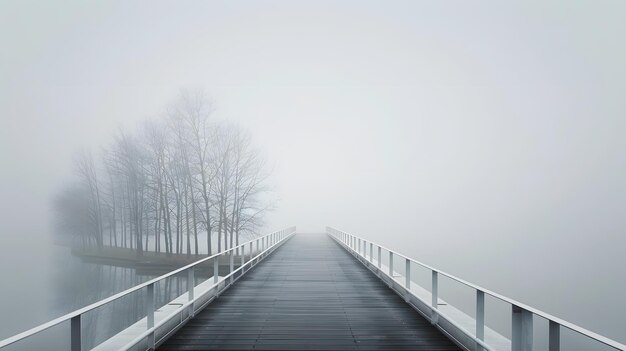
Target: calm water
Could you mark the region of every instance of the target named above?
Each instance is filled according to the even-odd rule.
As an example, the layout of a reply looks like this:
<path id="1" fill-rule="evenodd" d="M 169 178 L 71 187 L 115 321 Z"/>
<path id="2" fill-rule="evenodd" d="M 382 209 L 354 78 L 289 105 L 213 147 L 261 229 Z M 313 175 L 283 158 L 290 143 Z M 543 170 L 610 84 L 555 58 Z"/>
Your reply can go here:
<path id="1" fill-rule="evenodd" d="M 38 243 L 33 247 L 29 246 L 31 251 L 38 251 L 37 255 L 32 256 L 15 254 L 15 252 L 29 252 L 14 246 L 13 251 L 3 249 L 3 258 L 12 257 L 8 264 L 0 265 L 3 288 L 0 303 L 0 338 L 8 337 L 95 302 L 150 279 L 152 276 L 136 275 L 134 269 L 82 262 L 80 258 L 72 256 L 69 249 L 55 245 Z M 99 308 L 84 315 L 82 328 L 83 338 L 83 346 L 89 348 L 107 339 L 118 331 L 144 317 L 143 296 L 146 291 L 139 291 L 128 296 Z M 51 350 L 67 348 L 67 337 L 69 333 L 69 323 L 64 323 L 45 332 L 40 337 L 28 342 L 15 344 L 9 350 L 27 350 L 44 347 Z M 157 285 L 157 303 L 169 301 L 182 294 L 185 286 L 185 277 L 176 277 L 165 280 Z"/>

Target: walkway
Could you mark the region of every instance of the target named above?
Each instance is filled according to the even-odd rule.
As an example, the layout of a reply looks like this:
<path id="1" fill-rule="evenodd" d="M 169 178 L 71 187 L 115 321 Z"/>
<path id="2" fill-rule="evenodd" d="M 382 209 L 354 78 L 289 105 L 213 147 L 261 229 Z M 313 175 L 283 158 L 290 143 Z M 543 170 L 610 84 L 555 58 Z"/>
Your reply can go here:
<path id="1" fill-rule="evenodd" d="M 244 276 L 222 295 L 166 341 L 158 350 L 362 350 L 459 350 L 459 348 L 416 312 L 366 268 L 325 234 L 297 234 L 252 271 Z"/>

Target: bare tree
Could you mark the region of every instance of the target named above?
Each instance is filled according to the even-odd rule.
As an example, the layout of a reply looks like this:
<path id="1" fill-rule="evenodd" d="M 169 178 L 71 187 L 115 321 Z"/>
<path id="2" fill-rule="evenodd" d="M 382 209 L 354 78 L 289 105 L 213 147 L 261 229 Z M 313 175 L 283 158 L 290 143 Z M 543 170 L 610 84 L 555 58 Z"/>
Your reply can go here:
<path id="1" fill-rule="evenodd" d="M 271 204 L 262 204 L 260 197 L 263 193 L 270 190 L 264 185 L 269 175 L 265 167 L 265 163 L 258 150 L 253 147 L 250 135 L 241 128 L 237 126 L 233 126 L 230 135 L 231 139 L 232 175 L 232 180 L 231 184 L 233 196 L 230 223 L 231 239 L 234 232 L 235 240 L 235 245 L 239 245 L 240 234 L 243 232 L 254 232 L 261 224 L 262 215 L 271 208 Z"/>
<path id="2" fill-rule="evenodd" d="M 103 235 L 102 212 L 100 193 L 100 187 L 95 163 L 91 153 L 83 150 L 75 159 L 76 165 L 76 169 L 80 179 L 89 191 L 90 196 L 89 207 L 93 224 L 93 235 L 99 248 L 103 246 Z"/>
<path id="3" fill-rule="evenodd" d="M 201 92 L 191 92 L 183 91 L 175 102 L 169 107 L 168 112 L 172 127 L 184 151 L 183 157 L 185 158 L 187 175 L 191 186 L 197 188 L 203 203 L 203 210 L 201 216 L 207 235 L 207 252 L 212 253 L 212 241 L 211 194 L 214 175 L 211 171 L 211 148 L 214 135 L 213 128 L 210 123 L 210 118 L 213 112 L 212 102 Z M 192 216 L 196 216 L 195 209 L 195 202 L 192 206 Z"/>
<path id="4" fill-rule="evenodd" d="M 239 244 L 241 233 L 255 233 L 261 224 L 263 215 L 270 207 L 262 202 L 262 194 L 268 190 L 264 184 L 268 174 L 261 156 L 254 147 L 249 134 L 242 128 L 228 123 L 218 123 L 212 120 L 213 104 L 201 91 L 184 92 L 166 109 L 164 118 L 144 122 L 136 133 L 120 130 L 115 135 L 111 144 L 103 150 L 100 162 L 96 162 L 91 153 L 81 152 L 76 159 L 76 172 L 79 182 L 63 189 L 55 199 L 59 230 L 67 233 L 74 243 L 78 237 L 82 246 L 92 245 L 101 248 L 105 245 L 130 249 L 140 254 L 148 250 L 170 254 L 200 254 L 199 237 L 203 229 L 207 235 L 206 253 L 213 253 L 213 235 L 217 234 L 217 251 Z"/>

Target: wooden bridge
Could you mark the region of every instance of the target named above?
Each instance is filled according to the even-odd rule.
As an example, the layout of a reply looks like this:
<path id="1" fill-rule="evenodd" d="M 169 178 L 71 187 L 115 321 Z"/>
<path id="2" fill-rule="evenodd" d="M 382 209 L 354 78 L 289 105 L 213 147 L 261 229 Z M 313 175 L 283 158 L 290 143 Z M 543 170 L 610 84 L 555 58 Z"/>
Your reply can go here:
<path id="1" fill-rule="evenodd" d="M 79 351 L 140 350 L 394 350 L 485 350 L 494 351 L 626 350 L 626 345 L 461 279 L 365 239 L 328 227 L 325 234 L 297 234 L 294 227 L 263 236 L 202 259 L 4 340 L 0 340 L 0 351 L 42 349 L 41 341 L 46 349 Z M 85 317 L 132 294 L 141 298 L 145 313 L 134 322 L 106 336 L 104 341 L 85 340 Z M 474 313 L 444 301 L 439 295 L 440 288 L 448 288 L 450 282 L 459 285 L 474 294 Z M 185 283 L 184 293 L 170 301 L 159 299 L 159 289 L 166 280 L 174 278 Z M 504 314 L 486 323 L 486 297 L 505 307 Z M 584 344 L 570 342 L 572 334 L 579 340 L 585 338 Z M 58 335 L 43 337 L 52 330 L 56 330 Z M 448 281 L 444 286 L 439 283 L 441 277 Z M 544 331 L 535 337 L 535 330 Z M 560 334 L 566 328 L 566 338 Z M 511 329 L 503 331 L 502 324 Z"/>
<path id="2" fill-rule="evenodd" d="M 458 350 L 459 348 L 428 321 L 411 308 L 406 302 L 327 235 L 301 234 L 295 236 L 252 271 L 244 276 L 234 285 L 166 341 L 158 350 L 390 350 Z"/>

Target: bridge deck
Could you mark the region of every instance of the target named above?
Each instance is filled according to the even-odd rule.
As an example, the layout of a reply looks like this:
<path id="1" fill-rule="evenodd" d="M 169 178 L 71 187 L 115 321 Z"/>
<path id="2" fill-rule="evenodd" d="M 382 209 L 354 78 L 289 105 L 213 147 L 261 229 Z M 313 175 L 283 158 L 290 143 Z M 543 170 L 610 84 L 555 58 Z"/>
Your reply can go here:
<path id="1" fill-rule="evenodd" d="M 158 350 L 328 350 L 376 350 L 380 349 L 421 350 L 460 350 L 457 346 L 448 339 L 342 248 L 325 235 L 298 234 L 292 238 L 252 271 L 244 276 L 222 295 L 165 342 Z"/>

